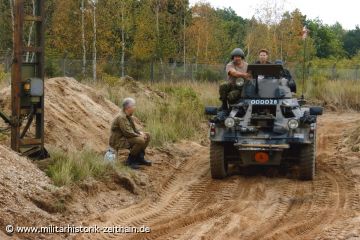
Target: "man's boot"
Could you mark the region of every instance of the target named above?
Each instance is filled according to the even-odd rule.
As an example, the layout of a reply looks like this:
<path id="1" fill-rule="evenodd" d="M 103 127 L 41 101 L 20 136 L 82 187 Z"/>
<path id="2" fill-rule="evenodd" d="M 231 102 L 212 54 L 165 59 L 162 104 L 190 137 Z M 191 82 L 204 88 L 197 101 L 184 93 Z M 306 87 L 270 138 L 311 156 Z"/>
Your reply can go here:
<path id="1" fill-rule="evenodd" d="M 135 169 L 139 169 L 140 167 L 137 163 L 136 159 L 137 161 L 136 157 L 129 154 L 128 158 L 126 162 L 126 166 L 127 164 L 130 168 Z"/>
<path id="2" fill-rule="evenodd" d="M 141 151 L 138 156 L 137 161 L 138 159 L 137 163 L 140 165 L 152 166 L 150 165 L 152 165 L 152 162 L 148 160 L 145 159 L 145 151 Z"/>

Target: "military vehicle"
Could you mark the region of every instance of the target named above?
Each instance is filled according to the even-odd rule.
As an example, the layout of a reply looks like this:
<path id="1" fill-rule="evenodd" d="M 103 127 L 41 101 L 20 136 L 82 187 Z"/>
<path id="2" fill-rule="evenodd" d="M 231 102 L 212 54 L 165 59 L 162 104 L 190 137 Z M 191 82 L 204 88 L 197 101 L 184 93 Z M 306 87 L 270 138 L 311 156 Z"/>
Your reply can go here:
<path id="1" fill-rule="evenodd" d="M 236 84 L 243 84 L 242 98 L 238 100 L 236 104 L 231 104 L 228 111 L 219 111 L 217 107 L 205 107 L 205 113 L 212 116 L 209 122 L 210 152 L 210 165 L 212 177 L 216 179 L 225 178 L 228 174 L 228 164 L 234 164 L 240 166 L 262 165 L 273 166 L 284 164 L 295 164 L 299 166 L 299 178 L 305 180 L 312 180 L 315 176 L 317 116 L 323 113 L 322 107 L 305 106 L 306 100 L 294 98 L 289 85 L 289 80 L 283 77 L 284 69 L 282 65 L 274 64 L 257 64 L 248 66 L 248 70 L 252 75 L 252 80 L 244 81 Z"/>

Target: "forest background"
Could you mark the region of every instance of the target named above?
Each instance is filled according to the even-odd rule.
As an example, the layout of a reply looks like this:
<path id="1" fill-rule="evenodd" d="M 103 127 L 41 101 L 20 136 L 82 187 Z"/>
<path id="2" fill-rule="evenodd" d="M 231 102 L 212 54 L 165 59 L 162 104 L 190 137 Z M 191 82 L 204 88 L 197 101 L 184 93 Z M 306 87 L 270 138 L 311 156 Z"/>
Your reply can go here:
<path id="1" fill-rule="evenodd" d="M 128 75 L 140 80 L 178 80 L 183 79 L 215 81 L 224 79 L 224 66 L 229 60 L 229 54 L 234 47 L 241 47 L 246 52 L 246 60 L 250 63 L 256 60 L 259 49 L 265 48 L 270 51 L 270 60 L 282 59 L 297 78 L 301 78 L 305 60 L 305 71 L 308 78 L 316 74 L 328 79 L 356 80 L 360 78 L 360 27 L 346 31 L 339 22 L 329 26 L 318 19 L 310 19 L 298 9 L 289 12 L 280 7 L 282 1 L 266 0 L 257 10 L 251 19 L 240 17 L 231 7 L 221 9 L 212 7 L 209 3 L 202 2 L 190 7 L 189 0 L 64 0 L 60 1 L 46 0 L 46 75 L 50 77 L 62 75 L 75 77 L 79 80 L 90 79 L 95 81 L 111 76 L 123 76 Z M 7 72 L 11 65 L 13 18 L 13 0 L 0 0 L 0 60 L 2 72 Z M 30 38 L 34 29 L 29 25 L 25 26 L 24 43 L 31 44 Z M 306 41 L 302 38 L 304 25 L 309 31 Z M 32 0 L 25 0 L 31 10 Z M 28 61 L 32 60 L 31 56 L 27 56 Z"/>

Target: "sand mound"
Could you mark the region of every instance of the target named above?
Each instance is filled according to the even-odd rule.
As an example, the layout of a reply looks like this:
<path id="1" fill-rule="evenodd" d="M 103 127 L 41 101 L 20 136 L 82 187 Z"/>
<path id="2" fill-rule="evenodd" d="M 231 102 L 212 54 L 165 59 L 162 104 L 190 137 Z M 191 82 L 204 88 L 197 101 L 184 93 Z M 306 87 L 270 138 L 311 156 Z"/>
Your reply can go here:
<path id="1" fill-rule="evenodd" d="M 120 110 L 117 106 L 99 94 L 93 89 L 78 82 L 72 78 L 53 78 L 46 81 L 45 117 L 46 127 L 45 125 L 46 143 L 57 146 L 63 149 L 70 149 L 74 148 L 78 150 L 87 146 L 97 151 L 104 151 L 107 146 L 111 122 Z"/>
<path id="2" fill-rule="evenodd" d="M 29 160 L 19 156 L 6 147 L 0 145 L 0 227 L 1 231 L 0 232 L 4 230 L 6 225 L 11 224 L 19 226 L 32 226 L 47 225 L 56 222 L 56 217 L 47 212 L 57 211 L 40 204 L 46 201 L 53 202 L 54 198 L 50 192 L 54 188 L 45 174 L 40 170 Z"/>
<path id="3" fill-rule="evenodd" d="M 80 83 L 72 78 L 60 77 L 46 80 L 45 85 L 45 142 L 50 145 L 62 148 L 64 150 L 80 150 L 87 147 L 99 152 L 105 151 L 108 145 L 108 141 L 111 122 L 118 113 L 120 108 L 103 96 L 107 96 L 105 92 Z M 136 96 L 143 95 L 149 100 L 162 99 L 165 94 L 159 91 L 153 89 L 129 77 L 118 79 L 119 83 L 113 90 Z M 0 90 L 0 108 L 10 116 L 11 101 L 10 98 L 11 91 L 9 87 Z M 4 134 L 0 134 L 0 142 L 8 146 L 10 141 L 4 142 Z M 0 128 L 5 128 L 3 121 L 0 121 Z M 141 127 L 141 123 L 137 121 L 138 126 Z"/>
<path id="4" fill-rule="evenodd" d="M 113 119 L 119 112 L 119 108 L 96 91 L 90 87 L 82 84 L 72 78 L 54 78 L 46 80 L 45 93 L 45 140 L 47 144 L 59 147 L 65 150 L 74 149 L 79 150 L 85 147 L 88 147 L 97 151 L 104 151 L 107 147 L 111 123 Z M 9 113 L 10 105 L 10 88 L 6 88 L 1 91 L 0 103 L 0 107 Z"/>

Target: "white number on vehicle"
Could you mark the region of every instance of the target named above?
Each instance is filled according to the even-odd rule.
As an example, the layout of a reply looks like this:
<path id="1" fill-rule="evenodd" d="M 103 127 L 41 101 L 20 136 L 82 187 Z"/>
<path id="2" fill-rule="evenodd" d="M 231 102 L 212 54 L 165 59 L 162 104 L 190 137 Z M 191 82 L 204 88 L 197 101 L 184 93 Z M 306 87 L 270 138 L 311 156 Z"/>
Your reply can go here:
<path id="1" fill-rule="evenodd" d="M 251 104 L 256 105 L 274 105 L 278 104 L 278 100 L 270 99 L 258 99 L 254 100 L 251 100 Z"/>

